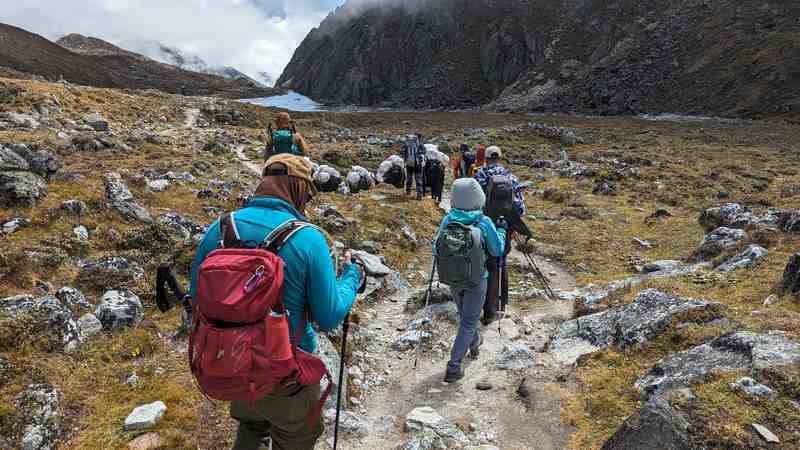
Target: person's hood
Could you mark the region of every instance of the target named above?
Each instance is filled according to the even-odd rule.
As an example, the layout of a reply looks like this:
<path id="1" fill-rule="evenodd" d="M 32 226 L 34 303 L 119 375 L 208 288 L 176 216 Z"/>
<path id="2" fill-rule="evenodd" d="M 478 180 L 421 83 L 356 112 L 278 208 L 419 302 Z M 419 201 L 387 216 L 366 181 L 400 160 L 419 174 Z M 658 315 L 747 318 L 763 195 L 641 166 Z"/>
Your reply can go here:
<path id="1" fill-rule="evenodd" d="M 450 220 L 466 225 L 471 225 L 479 221 L 483 215 L 483 211 L 481 210 L 466 211 L 460 209 L 452 208 L 448 214 Z"/>

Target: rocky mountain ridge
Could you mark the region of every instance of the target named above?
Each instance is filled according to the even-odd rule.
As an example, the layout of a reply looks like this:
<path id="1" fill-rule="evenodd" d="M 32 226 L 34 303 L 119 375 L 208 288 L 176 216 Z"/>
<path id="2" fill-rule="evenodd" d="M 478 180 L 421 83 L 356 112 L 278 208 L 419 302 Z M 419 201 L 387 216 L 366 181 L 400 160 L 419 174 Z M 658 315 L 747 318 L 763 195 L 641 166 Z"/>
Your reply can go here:
<path id="1" fill-rule="evenodd" d="M 534 111 L 562 111 L 599 114 L 677 113 L 753 117 L 784 117 L 796 119 L 800 114 L 800 47 L 794 44 L 799 28 L 800 3 L 792 2 L 753 2 L 688 0 L 674 1 L 591 0 L 558 2 L 543 0 L 509 1 L 485 0 L 394 0 L 390 1 L 352 0 L 336 10 L 305 38 L 277 83 L 323 102 L 342 104 L 455 108 L 486 106 L 489 110 L 523 112 Z"/>

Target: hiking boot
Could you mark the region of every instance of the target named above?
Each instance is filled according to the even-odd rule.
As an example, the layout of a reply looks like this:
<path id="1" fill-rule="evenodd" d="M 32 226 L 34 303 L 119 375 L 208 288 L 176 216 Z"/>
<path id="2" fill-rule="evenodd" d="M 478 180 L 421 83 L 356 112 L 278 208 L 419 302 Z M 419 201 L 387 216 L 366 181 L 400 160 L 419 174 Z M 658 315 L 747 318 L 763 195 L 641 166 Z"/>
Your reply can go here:
<path id="1" fill-rule="evenodd" d="M 481 335 L 478 343 L 475 347 L 470 349 L 468 353 L 468 357 L 474 360 L 477 360 L 480 354 L 480 347 L 482 346 L 483 342 L 483 336 Z"/>
<path id="2" fill-rule="evenodd" d="M 444 381 L 447 383 L 454 383 L 460 380 L 464 377 L 464 372 L 462 368 L 455 370 L 448 368 L 445 375 Z"/>
<path id="3" fill-rule="evenodd" d="M 483 319 L 482 317 L 482 321 L 483 325 L 487 326 L 494 322 L 498 319 L 498 317 L 496 313 L 492 313 L 488 314 L 485 313 Z"/>
<path id="4" fill-rule="evenodd" d="M 422 194 L 418 193 L 416 197 L 417 202 L 418 201 L 421 201 L 422 199 Z"/>

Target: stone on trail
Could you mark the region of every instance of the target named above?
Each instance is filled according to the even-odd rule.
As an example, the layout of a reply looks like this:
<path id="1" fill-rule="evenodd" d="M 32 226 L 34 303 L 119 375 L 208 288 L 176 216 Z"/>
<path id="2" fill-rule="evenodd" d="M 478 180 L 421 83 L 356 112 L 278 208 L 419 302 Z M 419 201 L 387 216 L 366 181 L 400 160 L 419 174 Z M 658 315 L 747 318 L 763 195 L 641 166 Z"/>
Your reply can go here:
<path id="1" fill-rule="evenodd" d="M 160 401 L 156 401 L 156 402 L 140 406 L 134 409 L 126 418 L 124 424 L 124 429 L 127 431 L 149 429 L 154 427 L 161 419 L 164 415 L 167 409 L 166 405 Z"/>
<path id="2" fill-rule="evenodd" d="M 359 250 L 353 252 L 353 256 L 363 265 L 367 275 L 375 277 L 381 277 L 386 276 L 392 273 L 392 269 L 385 265 L 381 257 Z"/>
<path id="3" fill-rule="evenodd" d="M 764 426 L 757 423 L 753 423 L 752 426 L 759 436 L 763 438 L 767 443 L 780 443 L 780 439 L 772 432 Z"/>
<path id="4" fill-rule="evenodd" d="M 760 334 L 742 331 L 725 335 L 715 339 L 709 343 L 700 345 L 688 350 L 676 353 L 660 361 L 644 376 L 635 382 L 635 387 L 646 397 L 653 397 L 670 390 L 682 388 L 705 380 L 712 371 L 754 371 L 800 363 L 800 343 L 787 339 L 783 333 L 776 331 Z"/>
<path id="5" fill-rule="evenodd" d="M 722 304 L 688 298 L 675 297 L 654 289 L 647 289 L 640 292 L 632 303 L 620 307 L 570 320 L 562 323 L 548 344 L 548 351 L 563 364 L 573 364 L 580 356 L 612 345 L 624 349 L 628 347 L 646 342 L 665 331 L 672 323 L 674 318 L 681 318 L 683 322 L 707 322 L 718 318 Z"/>
<path id="6" fill-rule="evenodd" d="M 403 446 L 400 450 L 430 450 L 439 449 L 444 450 L 448 448 L 443 439 L 432 430 L 427 429 L 417 433 L 407 442 Z"/>
<path id="7" fill-rule="evenodd" d="M 731 388 L 753 397 L 770 397 L 774 395 L 774 391 L 767 386 L 760 383 L 749 377 L 741 377 L 735 382 L 730 384 Z"/>
<path id="8" fill-rule="evenodd" d="M 508 340 L 512 340 L 517 339 L 520 335 L 519 329 L 514 321 L 508 318 L 505 318 L 499 321 L 499 328 L 501 337 Z M 491 326 L 487 329 L 492 330 L 493 326 Z"/>
<path id="9" fill-rule="evenodd" d="M 421 330 L 409 330 L 404 333 L 392 344 L 392 348 L 397 351 L 407 351 L 413 349 L 423 341 L 429 340 L 432 337 L 431 334 Z"/>
<path id="10" fill-rule="evenodd" d="M 463 444 L 467 442 L 467 436 L 454 423 L 441 416 L 437 411 L 430 407 L 425 406 L 416 408 L 409 413 L 406 417 L 405 426 L 407 430 L 421 432 L 425 430 L 430 430 L 440 437 L 445 440 L 448 445 L 459 443 Z"/>
<path id="11" fill-rule="evenodd" d="M 535 362 L 535 356 L 533 352 L 526 343 L 519 342 L 508 344 L 496 357 L 495 364 L 498 369 L 507 370 L 522 369 L 532 367 Z"/>
<path id="12" fill-rule="evenodd" d="M 340 412 L 340 432 L 358 435 L 365 435 L 369 433 L 369 425 L 363 418 L 352 412 L 344 410 Z M 334 406 L 325 410 L 324 415 L 324 420 L 327 425 L 332 427 L 335 422 L 336 412 L 335 403 L 334 401 Z"/>
<path id="13" fill-rule="evenodd" d="M 105 292 L 94 314 L 106 330 L 116 330 L 125 327 L 132 327 L 138 324 L 143 318 L 144 313 L 142 304 L 138 296 L 129 291 L 124 291 L 113 290 Z"/>
<path id="14" fill-rule="evenodd" d="M 50 450 L 55 448 L 55 442 L 62 430 L 62 424 L 63 418 L 60 406 L 61 393 L 54 387 L 48 384 L 37 384 L 29 386 L 16 400 L 16 407 L 25 424 L 24 431 L 20 444 L 21 450 Z"/>
<path id="15" fill-rule="evenodd" d="M 738 269 L 754 267 L 759 261 L 768 255 L 768 250 L 756 244 L 749 246 L 746 250 L 734 256 L 716 268 L 716 270 L 723 272 L 730 272 Z"/>

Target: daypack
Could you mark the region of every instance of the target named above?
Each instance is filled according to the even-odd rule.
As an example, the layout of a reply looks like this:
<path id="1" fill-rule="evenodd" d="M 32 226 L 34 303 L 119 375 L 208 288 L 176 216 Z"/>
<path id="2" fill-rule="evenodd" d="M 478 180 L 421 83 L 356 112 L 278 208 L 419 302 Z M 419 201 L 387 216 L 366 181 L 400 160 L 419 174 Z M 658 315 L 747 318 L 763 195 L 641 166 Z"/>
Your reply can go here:
<path id="1" fill-rule="evenodd" d="M 494 175 L 489 178 L 487 189 L 487 198 L 484 210 L 485 214 L 494 220 L 500 217 L 511 218 L 514 212 L 514 183 L 510 176 L 504 175 Z"/>
<path id="2" fill-rule="evenodd" d="M 475 225 L 465 225 L 452 220 L 442 231 L 437 238 L 435 244 L 437 273 L 441 282 L 455 288 L 465 288 L 478 286 L 482 282 L 487 259 L 483 245 L 482 233 L 479 227 Z"/>
<path id="3" fill-rule="evenodd" d="M 304 331 L 308 320 L 306 312 L 296 333 L 291 332 L 287 312 L 282 300 L 282 290 L 284 282 L 284 262 L 278 255 L 279 250 L 296 232 L 312 225 L 299 221 L 289 221 L 279 226 L 256 248 L 245 248 L 238 234 L 234 212 L 223 216 L 220 221 L 220 248 L 210 253 L 200 266 L 198 276 L 198 293 L 195 306 L 194 326 L 189 338 L 188 356 L 191 370 L 201 391 L 207 396 L 216 400 L 256 402 L 283 384 L 316 385 L 325 377 L 330 381 L 317 408 L 311 410 L 310 419 L 319 414 L 333 384 L 332 379 L 323 361 L 297 347 L 298 334 Z"/>
<path id="4" fill-rule="evenodd" d="M 404 145 L 403 152 L 404 160 L 406 167 L 411 168 L 416 168 L 418 165 L 418 158 L 421 150 L 419 141 L 417 137 L 412 137 L 407 139 Z"/>
<path id="5" fill-rule="evenodd" d="M 397 188 L 401 188 L 404 186 L 405 178 L 405 174 L 401 166 L 393 165 L 386 172 L 383 176 L 383 181 Z"/>
<path id="6" fill-rule="evenodd" d="M 299 154 L 299 150 L 294 141 L 294 134 L 293 130 L 285 129 L 280 129 L 271 132 L 272 140 L 272 146 L 269 150 L 270 156 L 287 153 L 297 155 Z"/>

